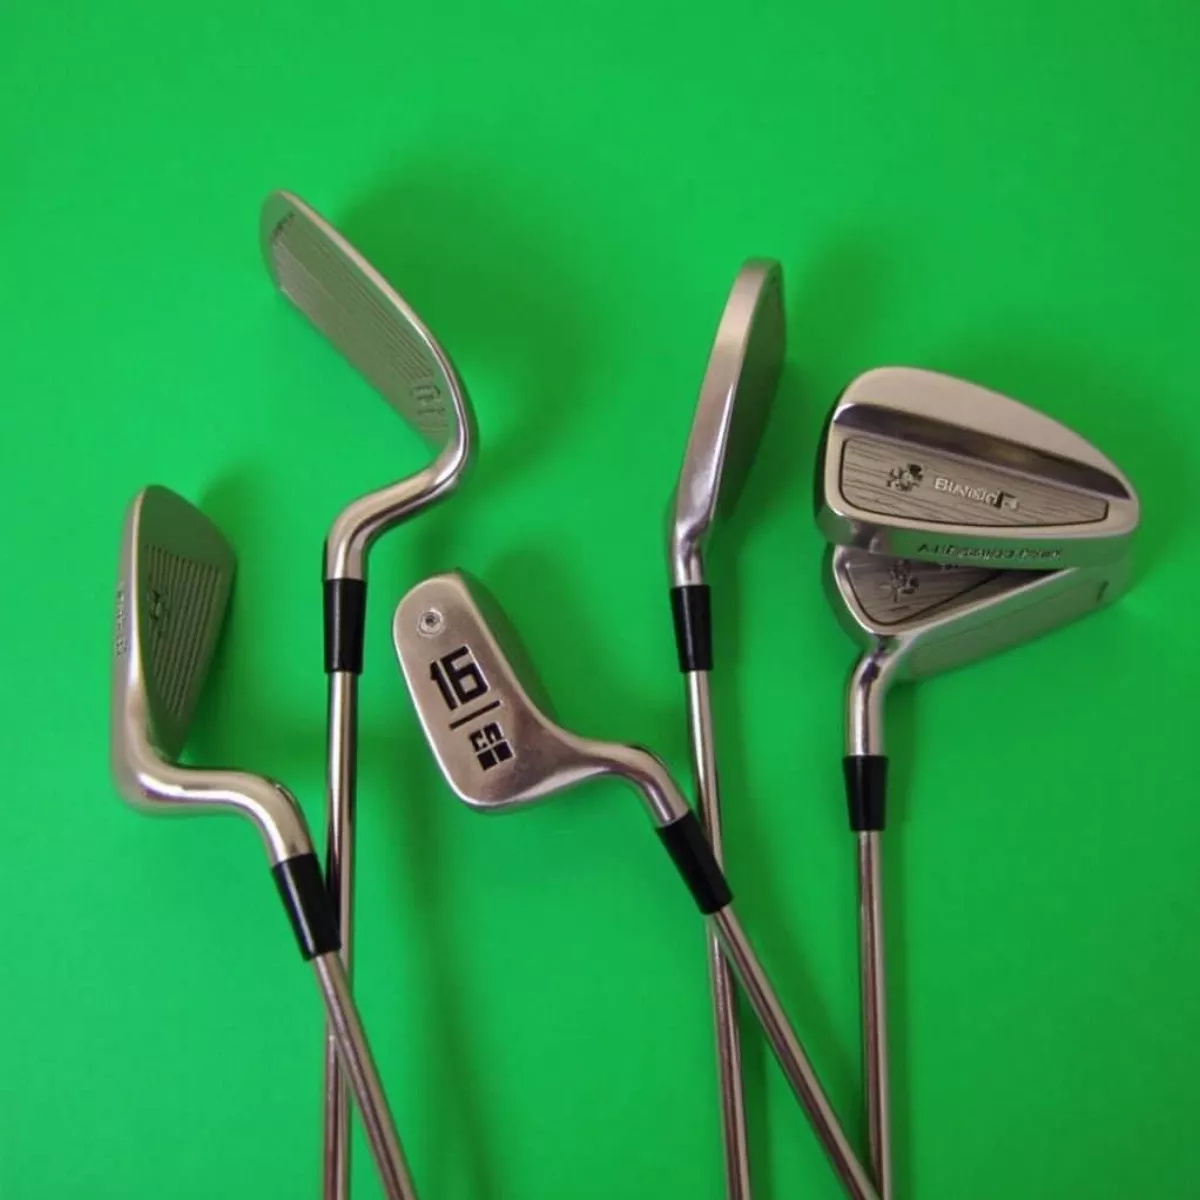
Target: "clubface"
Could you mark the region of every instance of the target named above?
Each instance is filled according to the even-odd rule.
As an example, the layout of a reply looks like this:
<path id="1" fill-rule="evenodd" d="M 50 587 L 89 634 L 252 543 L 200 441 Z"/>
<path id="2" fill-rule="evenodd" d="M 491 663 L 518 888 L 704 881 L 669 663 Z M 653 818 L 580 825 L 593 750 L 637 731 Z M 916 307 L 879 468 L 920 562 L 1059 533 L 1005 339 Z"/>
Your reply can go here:
<path id="1" fill-rule="evenodd" d="M 455 426 L 469 422 L 467 404 L 454 368 L 418 316 L 377 271 L 331 225 L 295 195 L 276 191 L 265 202 L 261 217 L 262 248 L 267 267 L 278 288 L 409 423 L 436 444 L 444 443 Z"/>
<path id="2" fill-rule="evenodd" d="M 323 218 L 293 194 L 275 191 L 265 202 L 259 223 L 263 255 L 275 284 L 407 422 L 439 449 L 435 461 L 424 470 L 353 502 L 338 515 L 326 541 L 326 579 L 365 577 L 367 544 L 377 535 L 455 489 L 469 464 L 476 435 L 473 411 L 453 365 L 416 313 L 374 268 Z"/>
<path id="3" fill-rule="evenodd" d="M 954 566 L 891 558 L 844 547 L 830 548 L 825 573 L 828 594 L 838 620 L 864 652 L 851 683 L 849 753 L 882 753 L 881 704 L 891 682 L 925 677 L 951 669 L 1030 640 L 1112 602 L 1129 582 L 1128 560 L 1055 572 L 1018 572 Z"/>
<path id="4" fill-rule="evenodd" d="M 656 823 L 665 824 L 685 814 L 688 809 L 658 759 L 639 748 L 585 739 L 560 728 L 537 707 L 522 684 L 474 596 L 463 574 L 455 573 L 432 577 L 414 587 L 401 601 L 394 617 L 393 632 L 398 660 L 425 736 L 446 780 L 461 800 L 480 811 L 499 811 L 533 804 L 586 780 L 606 775 L 621 775 L 641 791 Z"/>
<path id="5" fill-rule="evenodd" d="M 117 596 L 112 709 L 114 751 L 125 741 L 124 722 L 134 721 L 137 733 L 169 762 L 178 759 L 224 622 L 235 569 L 234 553 L 217 528 L 193 506 L 166 488 L 151 486 L 136 495 L 127 514 L 122 544 Z"/>
<path id="6" fill-rule="evenodd" d="M 933 562 L 1041 570 L 1090 565 L 1121 558 L 1139 521 L 1139 504 L 1131 484 L 1112 462 L 1072 431 L 1017 401 L 952 377 L 910 368 L 881 368 L 859 376 L 845 389 L 829 417 L 817 466 L 817 523 L 828 541 L 882 554 Z"/>
<path id="7" fill-rule="evenodd" d="M 673 587 L 703 583 L 701 557 L 705 541 L 714 523 L 725 518 L 735 505 L 756 452 L 783 365 L 786 337 L 780 266 L 773 261 L 751 260 L 739 270 L 721 318 L 701 387 L 675 495 L 669 550 Z"/>

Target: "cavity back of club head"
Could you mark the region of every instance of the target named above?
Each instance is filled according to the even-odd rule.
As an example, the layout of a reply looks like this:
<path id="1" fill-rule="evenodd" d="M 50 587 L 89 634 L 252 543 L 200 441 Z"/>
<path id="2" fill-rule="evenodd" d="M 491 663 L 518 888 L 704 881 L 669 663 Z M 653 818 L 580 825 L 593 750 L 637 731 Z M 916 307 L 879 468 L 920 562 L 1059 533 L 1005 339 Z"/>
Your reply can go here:
<path id="1" fill-rule="evenodd" d="M 759 443 L 784 362 L 786 335 L 780 264 L 769 260 L 749 260 L 739 270 L 727 300 L 704 374 L 674 498 L 669 550 L 673 585 L 679 587 L 702 583 L 700 555 L 712 524 L 724 518 L 735 506 Z"/>
<path id="2" fill-rule="evenodd" d="M 262 248 L 267 267 L 277 286 L 405 420 L 437 446 L 450 440 L 455 426 L 471 420 L 463 388 L 450 361 L 413 309 L 343 236 L 309 206 L 289 192 L 273 192 L 264 203 L 260 221 Z"/>
<path id="3" fill-rule="evenodd" d="M 989 570 L 893 558 L 837 546 L 828 552 L 824 577 L 830 601 L 841 624 L 861 649 L 879 653 L 881 667 L 896 680 L 921 678 L 946 671 L 1035 638 L 1110 603 L 1123 591 L 1129 579 L 1128 560 L 1051 572 Z"/>
<path id="4" fill-rule="evenodd" d="M 816 471 L 817 523 L 828 541 L 894 556 L 937 562 L 1038 570 L 1090 565 L 1122 558 L 1139 521 L 1139 503 L 1131 484 L 1113 463 L 1077 434 L 1033 409 L 982 387 L 930 371 L 896 367 L 873 370 L 854 379 L 838 400 L 826 424 Z"/>
<path id="5" fill-rule="evenodd" d="M 671 824 L 690 811 L 659 760 L 641 748 L 589 740 L 562 729 L 533 701 L 477 601 L 486 592 L 459 572 L 430 577 L 412 589 L 399 603 L 392 627 L 399 664 L 425 736 L 447 782 L 463 802 L 482 811 L 501 811 L 536 803 L 586 780 L 605 775 L 621 775 L 640 791 L 657 825 Z M 483 601 L 494 613 L 495 601 Z"/>

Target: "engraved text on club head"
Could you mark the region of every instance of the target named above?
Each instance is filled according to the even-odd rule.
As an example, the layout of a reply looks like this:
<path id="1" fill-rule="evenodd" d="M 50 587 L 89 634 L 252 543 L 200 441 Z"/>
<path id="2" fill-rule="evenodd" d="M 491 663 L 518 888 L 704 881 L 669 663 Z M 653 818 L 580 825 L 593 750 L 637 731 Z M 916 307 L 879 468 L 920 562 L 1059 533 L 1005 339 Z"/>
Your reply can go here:
<path id="1" fill-rule="evenodd" d="M 503 704 L 500 698 L 490 698 L 492 689 L 469 646 L 462 645 L 430 662 L 429 674 L 446 706 L 448 718 L 447 730 L 459 734 L 466 739 L 477 763 L 484 772 L 515 759 L 516 754 L 499 721 L 494 716 L 483 725 L 478 724 L 481 719 L 495 712 Z"/>

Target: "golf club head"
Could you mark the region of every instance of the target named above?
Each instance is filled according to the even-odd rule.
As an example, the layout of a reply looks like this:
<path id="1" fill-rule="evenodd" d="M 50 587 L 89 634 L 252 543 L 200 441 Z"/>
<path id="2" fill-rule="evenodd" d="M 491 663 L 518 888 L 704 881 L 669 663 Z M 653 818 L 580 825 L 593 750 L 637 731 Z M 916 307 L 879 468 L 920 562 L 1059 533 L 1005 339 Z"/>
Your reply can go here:
<path id="1" fill-rule="evenodd" d="M 886 557 L 847 547 L 834 547 L 829 550 L 825 574 L 827 592 L 837 618 L 863 652 L 848 685 L 847 753 L 855 755 L 882 754 L 882 703 L 892 682 L 922 678 L 952 669 L 1035 638 L 1112 602 L 1129 583 L 1128 559 L 1059 571 L 1021 572 L 957 566 Z"/>
<path id="2" fill-rule="evenodd" d="M 277 190 L 264 201 L 260 224 L 263 257 L 276 286 L 410 425 L 439 450 L 434 465 L 395 486 L 363 498 L 339 519 L 327 546 L 326 578 L 361 578 L 365 543 L 374 535 L 454 488 L 468 464 L 475 433 L 473 410 L 450 359 L 412 308 L 339 232 L 294 194 Z"/>
<path id="3" fill-rule="evenodd" d="M 1114 464 L 1076 433 L 1021 403 L 968 382 L 925 370 L 894 367 L 872 370 L 854 379 L 840 396 L 827 422 L 816 469 L 816 523 L 830 542 L 893 556 L 933 562 L 1041 570 L 1086 566 L 1122 558 L 1139 521 L 1139 502 L 1131 484 Z"/>
<path id="4" fill-rule="evenodd" d="M 480 605 L 495 607 L 481 587 L 458 572 L 427 578 L 402 598 L 394 616 L 393 633 L 398 661 L 425 736 L 446 781 L 461 800 L 478 811 L 503 811 L 535 804 L 586 780 L 612 774 L 628 780 L 641 794 L 657 826 L 665 825 L 688 813 L 688 807 L 660 761 L 644 749 L 579 737 L 557 726 L 532 699 L 499 640 L 495 622 L 486 619 Z"/>
<path id="5" fill-rule="evenodd" d="M 135 807 L 156 812 L 219 809 L 239 811 L 257 824 L 274 863 L 312 848 L 292 796 L 271 781 L 237 772 L 200 770 L 178 766 L 195 707 L 206 678 L 226 612 L 235 568 L 234 554 L 217 528 L 196 508 L 167 488 L 151 486 L 138 493 L 127 511 L 121 547 L 114 632 L 110 721 L 110 762 L 115 785 L 122 797 Z"/>
<path id="6" fill-rule="evenodd" d="M 784 362 L 786 335 L 780 264 L 769 260 L 749 260 L 739 270 L 724 308 L 701 387 L 675 493 L 669 540 L 669 556 L 673 587 L 703 584 L 703 550 L 712 527 L 734 509 L 758 446 Z"/>

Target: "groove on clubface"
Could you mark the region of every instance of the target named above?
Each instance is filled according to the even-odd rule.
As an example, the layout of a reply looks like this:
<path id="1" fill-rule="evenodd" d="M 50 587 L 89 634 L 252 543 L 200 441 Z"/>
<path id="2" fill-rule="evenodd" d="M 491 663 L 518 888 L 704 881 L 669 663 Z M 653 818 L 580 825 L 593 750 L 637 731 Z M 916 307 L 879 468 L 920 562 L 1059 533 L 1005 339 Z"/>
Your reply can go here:
<path id="1" fill-rule="evenodd" d="M 222 583 L 222 572 L 215 565 L 183 557 L 155 543 L 143 543 L 144 556 L 148 669 L 160 705 L 180 728 L 187 727 L 222 615 L 222 606 L 217 603 Z"/>
<path id="2" fill-rule="evenodd" d="M 292 212 L 272 232 L 269 245 L 279 287 L 394 408 L 426 434 L 439 435 L 447 429 L 446 398 L 438 381 L 441 373 L 426 346 L 396 314 L 394 298 L 384 296 L 323 232 Z"/>

